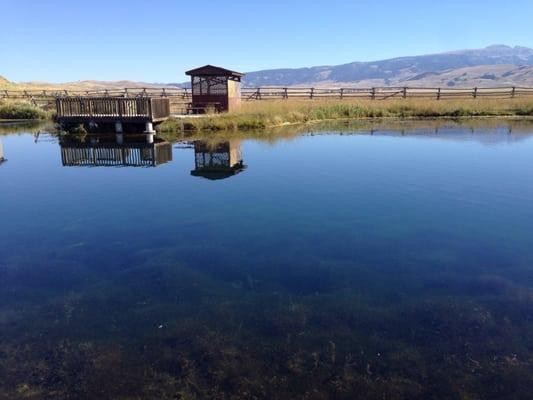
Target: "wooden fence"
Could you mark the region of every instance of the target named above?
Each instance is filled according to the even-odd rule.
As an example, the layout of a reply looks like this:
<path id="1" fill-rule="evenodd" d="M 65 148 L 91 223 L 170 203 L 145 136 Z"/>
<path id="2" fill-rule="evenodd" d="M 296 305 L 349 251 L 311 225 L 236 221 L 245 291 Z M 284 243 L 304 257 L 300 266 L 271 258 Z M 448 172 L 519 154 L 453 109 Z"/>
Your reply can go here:
<path id="1" fill-rule="evenodd" d="M 400 87 L 344 88 L 282 87 L 266 87 L 254 88 L 242 87 L 241 94 L 243 101 L 294 99 L 304 100 L 325 99 L 336 99 L 340 100 L 359 99 L 379 100 L 416 98 L 441 100 L 442 99 L 457 99 L 498 98 L 503 99 L 528 97 L 533 96 L 533 88 L 514 86 L 516 87 L 472 88 L 437 87 L 431 88 Z M 169 99 L 169 105 L 172 113 L 185 113 L 192 98 L 190 89 L 182 88 L 123 88 L 125 89 L 83 90 L 0 90 L 0 99 L 26 100 L 40 106 L 53 106 L 57 97 L 123 97 L 128 98 L 151 97 L 163 97 Z"/>
<path id="2" fill-rule="evenodd" d="M 263 87 L 261 88 L 243 88 L 241 92 L 243 100 L 293 99 L 361 99 L 380 100 L 406 98 L 444 99 L 457 98 L 512 98 L 528 96 L 533 96 L 533 88 L 519 87 L 477 88 L 428 88 L 394 87 L 352 88 L 319 88 L 279 87 Z"/>

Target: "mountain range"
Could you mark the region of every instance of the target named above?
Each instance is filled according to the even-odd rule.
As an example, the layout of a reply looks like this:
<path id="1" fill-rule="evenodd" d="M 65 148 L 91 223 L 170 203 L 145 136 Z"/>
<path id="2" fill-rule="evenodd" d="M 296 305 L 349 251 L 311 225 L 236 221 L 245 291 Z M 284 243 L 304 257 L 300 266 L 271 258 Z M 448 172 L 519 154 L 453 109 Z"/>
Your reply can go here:
<path id="1" fill-rule="evenodd" d="M 513 47 L 502 45 L 494 45 L 481 49 L 465 50 L 426 55 L 395 58 L 371 62 L 356 62 L 334 66 L 320 66 L 308 68 L 266 70 L 248 73 L 244 81 L 247 86 L 333 86 L 356 87 L 389 86 L 439 86 L 458 87 L 516 85 L 533 86 L 533 49 L 519 46 Z"/>
<path id="2" fill-rule="evenodd" d="M 519 46 L 493 45 L 482 49 L 472 49 L 425 55 L 402 57 L 370 62 L 356 62 L 332 66 L 320 66 L 305 68 L 261 70 L 247 73 L 242 83 L 249 87 L 271 86 L 358 87 L 399 86 L 422 87 L 469 87 L 522 86 L 533 87 L 533 49 Z M 91 80 L 54 84 L 43 82 L 28 82 L 14 83 L 0 76 L 0 89 L 56 89 L 89 90 L 109 88 L 137 88 L 188 87 L 190 83 L 152 83 L 128 81 L 99 81 Z"/>

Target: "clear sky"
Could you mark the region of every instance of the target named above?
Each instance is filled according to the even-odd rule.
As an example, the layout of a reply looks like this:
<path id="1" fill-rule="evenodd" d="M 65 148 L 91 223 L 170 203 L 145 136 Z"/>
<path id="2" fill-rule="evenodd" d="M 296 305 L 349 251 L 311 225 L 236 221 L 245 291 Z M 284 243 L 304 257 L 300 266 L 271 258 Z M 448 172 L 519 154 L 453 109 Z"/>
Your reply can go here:
<path id="1" fill-rule="evenodd" d="M 85 79 L 116 80 L 124 79 L 151 82 L 183 82 L 185 70 L 210 63 L 245 72 L 260 69 L 340 64 L 355 61 L 367 61 L 407 55 L 414 55 L 499 44 L 533 47 L 533 0 L 472 0 L 383 1 L 329 0 L 325 1 L 275 0 L 248 1 L 180 0 L 80 0 L 0 0 L 0 74 L 13 81 L 39 80 L 61 82 Z"/>

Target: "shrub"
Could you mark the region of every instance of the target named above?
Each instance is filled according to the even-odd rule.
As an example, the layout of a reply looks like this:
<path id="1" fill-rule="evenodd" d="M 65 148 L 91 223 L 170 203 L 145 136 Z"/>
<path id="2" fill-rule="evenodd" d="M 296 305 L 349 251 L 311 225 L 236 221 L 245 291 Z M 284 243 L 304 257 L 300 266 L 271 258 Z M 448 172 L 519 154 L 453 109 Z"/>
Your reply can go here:
<path id="1" fill-rule="evenodd" d="M 28 103 L 22 102 L 9 102 L 0 104 L 0 119 L 46 119 L 50 115 L 43 110 Z"/>

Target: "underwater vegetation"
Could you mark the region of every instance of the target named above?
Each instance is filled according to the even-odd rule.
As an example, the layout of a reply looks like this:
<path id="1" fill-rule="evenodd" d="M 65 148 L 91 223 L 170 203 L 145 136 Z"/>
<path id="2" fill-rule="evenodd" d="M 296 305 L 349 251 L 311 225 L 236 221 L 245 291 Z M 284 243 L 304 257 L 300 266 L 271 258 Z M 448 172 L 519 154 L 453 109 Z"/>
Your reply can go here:
<path id="1" fill-rule="evenodd" d="M 0 311 L 0 399 L 131 399 L 148 398 L 173 399 L 435 399 L 475 398 L 492 399 L 527 399 L 533 384 L 533 290 L 498 276 L 468 276 L 463 281 L 451 276 L 425 277 L 414 286 L 405 279 L 393 279 L 359 270 L 333 272 L 329 269 L 311 268 L 302 284 L 300 274 L 280 285 L 275 270 L 251 276 L 239 268 L 224 272 L 226 279 L 211 271 L 201 271 L 160 261 L 110 272 L 103 281 L 80 265 L 56 264 L 56 273 L 61 273 L 64 280 L 48 287 L 47 293 L 31 294 L 42 282 L 45 273 L 25 265 L 1 269 L 3 304 L 11 303 L 12 312 Z M 372 296 L 363 293 L 354 281 L 369 282 L 378 278 L 387 289 L 374 288 Z M 26 296 L 44 296 L 53 299 L 38 306 Z M 11 300 L 4 290 L 7 284 L 12 288 Z"/>

